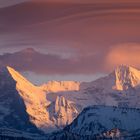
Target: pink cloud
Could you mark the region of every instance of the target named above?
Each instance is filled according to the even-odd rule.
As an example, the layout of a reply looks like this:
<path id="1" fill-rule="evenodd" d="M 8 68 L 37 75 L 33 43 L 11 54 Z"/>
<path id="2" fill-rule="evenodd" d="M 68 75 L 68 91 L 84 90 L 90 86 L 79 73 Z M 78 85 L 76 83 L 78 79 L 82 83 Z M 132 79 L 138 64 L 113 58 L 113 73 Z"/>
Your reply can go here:
<path id="1" fill-rule="evenodd" d="M 112 47 L 108 53 L 106 57 L 105 64 L 107 69 L 111 69 L 118 65 L 123 64 L 129 65 L 132 66 L 139 68 L 140 68 L 140 44 L 132 43 L 125 43 L 127 44 L 123 44 L 117 45 Z"/>

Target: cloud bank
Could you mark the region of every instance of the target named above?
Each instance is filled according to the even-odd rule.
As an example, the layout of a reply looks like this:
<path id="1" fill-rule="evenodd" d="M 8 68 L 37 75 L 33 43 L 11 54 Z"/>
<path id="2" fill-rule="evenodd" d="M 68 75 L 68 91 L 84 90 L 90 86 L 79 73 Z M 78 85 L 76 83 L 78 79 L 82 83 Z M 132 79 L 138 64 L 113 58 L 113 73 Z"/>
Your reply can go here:
<path id="1" fill-rule="evenodd" d="M 86 75 L 102 73 L 108 73 L 114 69 L 117 65 L 124 64 L 140 68 L 140 61 L 139 63 L 140 57 L 140 44 L 136 44 L 130 43 L 128 44 L 123 44 L 112 47 L 108 51 L 103 53 L 97 54 L 81 55 L 74 57 L 64 58 L 58 55 L 46 54 L 44 54 L 35 50 L 31 48 L 29 48 L 13 53 L 8 53 L 1 55 L 0 56 L 0 66 L 4 66 L 8 65 L 13 67 L 21 71 L 28 71 L 40 74 L 45 74 L 50 75 L 48 74 L 66 75 L 79 74 Z"/>

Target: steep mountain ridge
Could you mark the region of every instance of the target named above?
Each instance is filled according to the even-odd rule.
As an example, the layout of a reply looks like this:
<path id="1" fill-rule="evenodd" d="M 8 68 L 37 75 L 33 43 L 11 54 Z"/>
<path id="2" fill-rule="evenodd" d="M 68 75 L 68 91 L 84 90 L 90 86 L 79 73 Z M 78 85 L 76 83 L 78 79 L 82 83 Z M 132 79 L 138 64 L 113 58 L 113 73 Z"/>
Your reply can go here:
<path id="1" fill-rule="evenodd" d="M 5 127 L 12 128 L 29 132 L 38 132 L 38 130 L 35 125 L 30 122 L 30 118 L 26 112 L 26 108 L 25 104 L 23 100 L 16 89 L 16 82 L 12 77 L 10 73 L 6 67 L 4 67 L 0 69 L 0 115 L 0 123 L 1 127 Z"/>
<path id="2" fill-rule="evenodd" d="M 7 117 L 6 111 L 7 109 L 7 112 L 13 109 L 19 108 L 18 112 L 16 113 L 22 112 L 22 108 L 24 110 L 24 114 L 28 119 L 27 123 L 29 123 L 42 130 L 46 133 L 53 132 L 51 131 L 56 130 L 62 126 L 64 126 L 72 122 L 73 120 L 78 114 L 79 113 L 76 108 L 76 104 L 75 106 L 69 101 L 63 97 L 59 97 L 59 96 L 55 99 L 55 103 L 51 101 L 47 100 L 46 95 L 47 93 L 43 91 L 40 87 L 35 86 L 31 83 L 19 73 L 12 68 L 7 66 L 1 69 L 0 70 L 1 77 L 0 82 L 1 96 L 4 94 L 8 94 L 7 98 L 9 99 L 7 100 L 14 100 L 13 104 L 17 104 L 15 105 L 10 105 L 5 108 L 4 106 L 9 103 L 9 101 L 7 101 L 3 98 L 1 98 L 0 111 L 0 113 L 5 113 L 3 117 Z M 21 119 L 23 119 L 22 122 L 24 122 L 24 120 L 21 115 L 17 114 L 16 116 Z M 23 106 L 20 106 L 16 103 L 21 102 L 22 102 Z M 55 110 L 50 110 L 50 108 L 55 108 Z M 10 117 L 9 119 L 9 123 L 11 123 Z M 63 117 L 62 119 L 61 115 L 62 113 Z M 21 100 L 22 101 L 17 101 L 17 100 Z M 1 103 L 4 102 L 4 105 Z M 55 118 L 55 121 L 52 119 Z M 56 114 L 58 114 L 57 118 Z M 70 114 L 72 115 L 67 115 Z M 14 123 L 13 126 L 14 128 Z"/>
<path id="3" fill-rule="evenodd" d="M 57 92 L 72 91 L 76 91 L 80 90 L 80 82 L 72 81 L 49 81 L 48 83 L 44 84 L 41 86 L 40 87 L 41 89 L 47 92 L 51 92 L 56 93 Z"/>
<path id="4" fill-rule="evenodd" d="M 46 106 L 49 105 L 49 101 L 46 100 L 46 94 L 43 92 L 37 87 L 32 84 L 16 71 L 12 68 L 11 67 L 7 67 L 7 69 L 16 83 L 16 89 L 18 93 L 23 100 L 25 104 L 26 108 L 26 111 L 30 117 L 30 121 L 38 127 L 38 128 L 43 129 L 44 125 L 48 125 L 46 124 L 48 121 L 50 125 L 49 118 L 48 120 L 49 116 L 48 112 L 46 112 Z"/>

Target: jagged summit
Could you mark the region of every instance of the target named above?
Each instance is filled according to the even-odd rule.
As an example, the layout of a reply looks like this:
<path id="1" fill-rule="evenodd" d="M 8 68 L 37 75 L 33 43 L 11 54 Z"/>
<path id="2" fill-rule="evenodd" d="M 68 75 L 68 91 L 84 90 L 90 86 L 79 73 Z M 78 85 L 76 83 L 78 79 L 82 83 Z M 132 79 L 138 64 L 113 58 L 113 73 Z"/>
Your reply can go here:
<path id="1" fill-rule="evenodd" d="M 18 100 L 21 100 L 23 103 L 26 109 L 24 113 L 29 116 L 29 121 L 33 124 L 34 124 L 39 128 L 41 128 L 44 123 L 47 122 L 48 122 L 48 112 L 46 112 L 46 110 L 45 106 L 47 106 L 50 102 L 46 100 L 46 95 L 40 88 L 35 86 L 31 83 L 18 72 L 12 68 L 8 66 L 4 67 L 0 70 L 1 71 L 0 76 L 0 91 L 1 95 L 3 94 L 8 96 L 4 97 L 7 98 L 11 97 L 10 100 L 17 100 L 15 101 L 11 101 L 10 105 L 9 103 L 9 109 L 11 106 L 12 110 L 14 107 L 11 105 L 12 104 L 15 102 L 18 102 Z M 18 104 L 17 108 L 19 106 Z M 19 108 L 22 109 L 22 108 L 23 107 Z M 7 100 L 9 100 L 8 98 Z"/>
<path id="2" fill-rule="evenodd" d="M 32 99 L 30 97 L 31 92 L 27 92 L 25 91 L 29 90 L 29 86 L 31 89 L 31 86 L 27 84 L 24 84 L 24 80 L 22 76 L 12 68 L 8 66 L 5 67 L 1 67 L 0 70 L 0 110 L 1 114 L 0 121 L 1 127 L 13 128 L 15 129 L 28 131 L 29 128 L 32 128 L 31 131 L 35 130 L 37 128 L 31 123 L 30 118 L 27 112 L 28 112 L 28 108 L 26 103 L 28 102 L 29 105 L 29 101 L 30 103 Z"/>
<path id="3" fill-rule="evenodd" d="M 114 70 L 112 74 L 114 74 L 115 78 L 115 83 L 116 81 L 115 86 L 117 86 L 113 88 L 116 88 L 118 90 L 126 90 L 131 87 L 135 87 L 140 84 L 140 71 L 132 67 L 125 65 L 121 65 L 119 66 Z"/>
<path id="4" fill-rule="evenodd" d="M 119 66 L 115 68 L 115 70 L 108 75 L 104 77 L 98 79 L 92 82 L 86 83 L 82 83 L 81 85 L 81 89 L 85 89 L 89 88 L 92 89 L 90 88 L 94 89 L 93 88 L 97 90 L 98 89 L 102 89 L 105 93 L 108 92 L 112 92 L 112 90 L 119 91 L 123 91 L 137 87 L 139 84 L 140 86 L 140 71 L 132 67 L 125 65 L 119 65 Z"/>

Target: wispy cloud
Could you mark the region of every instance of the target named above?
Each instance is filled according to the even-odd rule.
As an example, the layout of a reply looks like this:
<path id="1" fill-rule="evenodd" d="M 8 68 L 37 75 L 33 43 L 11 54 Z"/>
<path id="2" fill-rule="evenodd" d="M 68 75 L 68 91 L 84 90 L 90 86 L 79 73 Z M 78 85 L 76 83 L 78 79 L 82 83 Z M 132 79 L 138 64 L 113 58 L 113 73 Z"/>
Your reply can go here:
<path id="1" fill-rule="evenodd" d="M 139 67 L 138 62 L 134 59 L 138 58 L 139 51 L 135 51 L 139 49 L 140 23 L 140 6 L 138 1 L 120 2 L 122 1 L 116 2 L 108 1 L 109 3 L 102 1 L 90 4 L 72 3 L 45 3 L 32 1 L 30 2 L 26 2 L 18 5 L 0 9 L 0 49 L 8 48 L 15 48 L 15 50 L 20 50 L 27 47 L 38 48 L 38 50 L 46 50 L 47 54 L 34 51 L 30 53 L 18 51 L 14 53 L 5 54 L 0 56 L 1 65 L 11 65 L 23 71 L 32 71 L 37 73 L 50 74 L 85 74 L 106 72 L 113 67 L 118 64 L 126 63 L 131 65 L 135 65 Z M 138 44 L 127 44 L 133 42 Z M 129 53 L 127 48 L 131 48 Z M 121 53 L 122 58 L 118 57 Z M 122 44 L 126 43 L 126 45 Z M 120 44 L 122 45 L 115 45 Z"/>

